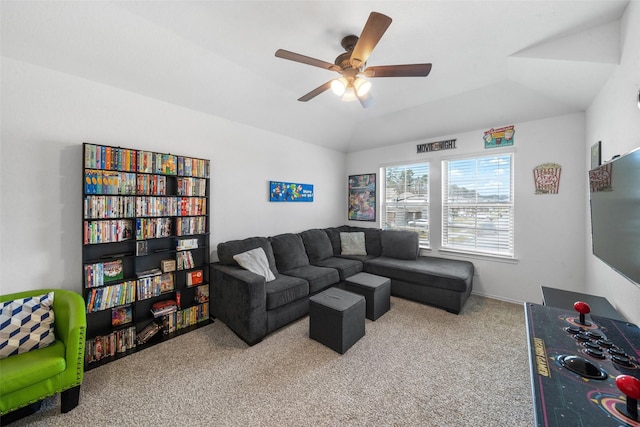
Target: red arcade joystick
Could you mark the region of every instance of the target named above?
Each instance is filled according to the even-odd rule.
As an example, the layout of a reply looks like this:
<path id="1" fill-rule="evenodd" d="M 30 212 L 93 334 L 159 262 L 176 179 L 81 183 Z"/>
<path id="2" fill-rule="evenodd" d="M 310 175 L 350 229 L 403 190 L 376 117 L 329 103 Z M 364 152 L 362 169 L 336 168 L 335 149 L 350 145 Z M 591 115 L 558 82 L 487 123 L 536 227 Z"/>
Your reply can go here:
<path id="1" fill-rule="evenodd" d="M 630 375 L 620 375 L 616 377 L 616 386 L 627 396 L 626 408 L 621 404 L 617 404 L 616 408 L 620 413 L 633 420 L 640 421 L 638 417 L 638 400 L 640 400 L 640 380 Z"/>
<path id="2" fill-rule="evenodd" d="M 589 313 L 590 313 L 590 306 L 586 302 L 580 301 L 578 301 L 574 303 L 574 308 L 579 314 L 579 321 L 578 323 L 584 326 L 591 326 L 591 324 L 585 320 L 585 315 Z"/>

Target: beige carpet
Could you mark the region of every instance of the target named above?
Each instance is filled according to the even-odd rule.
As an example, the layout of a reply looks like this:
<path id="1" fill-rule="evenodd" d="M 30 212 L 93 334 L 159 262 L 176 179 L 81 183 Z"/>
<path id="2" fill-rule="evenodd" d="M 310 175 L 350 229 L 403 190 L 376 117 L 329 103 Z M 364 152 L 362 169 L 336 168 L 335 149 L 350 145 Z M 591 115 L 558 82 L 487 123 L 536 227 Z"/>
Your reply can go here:
<path id="1" fill-rule="evenodd" d="M 308 316 L 272 334 L 253 347 L 248 347 L 220 321 L 198 330 L 87 372 L 81 390 L 80 405 L 68 414 L 59 414 L 59 397 L 48 399 L 40 412 L 18 421 L 12 425 L 59 426 L 178 425 L 205 426 L 529 426 L 534 424 L 523 306 L 472 295 L 459 316 L 432 307 L 393 297 L 391 310 L 376 321 L 366 321 L 366 335 L 344 354 L 340 355 L 308 337 Z"/>

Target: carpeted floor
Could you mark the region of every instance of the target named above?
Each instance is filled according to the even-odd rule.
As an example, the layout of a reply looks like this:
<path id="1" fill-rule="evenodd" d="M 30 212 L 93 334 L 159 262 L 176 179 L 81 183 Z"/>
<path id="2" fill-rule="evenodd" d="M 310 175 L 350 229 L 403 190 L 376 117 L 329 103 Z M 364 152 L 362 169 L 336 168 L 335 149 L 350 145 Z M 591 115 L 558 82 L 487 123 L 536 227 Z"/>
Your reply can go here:
<path id="1" fill-rule="evenodd" d="M 80 405 L 68 414 L 59 414 L 59 397 L 46 400 L 40 412 L 11 424 L 15 426 L 114 426 L 119 425 L 268 426 L 529 426 L 534 424 L 523 306 L 476 296 L 472 296 L 459 316 L 438 309 L 392 296 L 391 310 L 375 322 L 366 320 L 366 335 L 342 356 L 308 337 L 308 316 L 281 329 L 249 348 L 220 321 L 135 354 L 87 372 L 81 390 Z"/>

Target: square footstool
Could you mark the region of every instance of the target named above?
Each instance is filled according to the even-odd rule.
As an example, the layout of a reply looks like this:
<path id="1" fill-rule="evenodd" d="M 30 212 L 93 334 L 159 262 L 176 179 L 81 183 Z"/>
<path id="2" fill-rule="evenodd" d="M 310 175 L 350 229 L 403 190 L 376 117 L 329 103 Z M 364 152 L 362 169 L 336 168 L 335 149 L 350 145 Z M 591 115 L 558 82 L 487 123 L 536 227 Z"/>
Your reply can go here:
<path id="1" fill-rule="evenodd" d="M 337 288 L 330 288 L 320 293 L 310 297 L 309 318 L 310 318 L 309 337 L 323 344 L 337 352 L 343 354 L 365 334 L 365 298 L 360 295 Z"/>
<path id="2" fill-rule="evenodd" d="M 375 320 L 390 310 L 390 297 L 391 283 L 389 278 L 379 276 L 364 272 L 362 272 L 345 279 L 345 290 L 359 294 L 364 296 L 366 300 L 366 319 Z"/>

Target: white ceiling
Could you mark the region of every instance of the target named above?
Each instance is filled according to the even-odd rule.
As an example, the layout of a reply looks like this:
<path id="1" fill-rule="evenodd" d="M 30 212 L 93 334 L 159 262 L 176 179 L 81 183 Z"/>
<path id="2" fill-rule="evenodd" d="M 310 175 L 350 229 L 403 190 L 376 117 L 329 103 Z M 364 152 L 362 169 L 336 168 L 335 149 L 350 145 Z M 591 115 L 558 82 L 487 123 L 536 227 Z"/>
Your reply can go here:
<path id="1" fill-rule="evenodd" d="M 620 19 L 630 0 L 384 1 L 65 1 L 1 1 L 2 55 L 56 70 L 301 140 L 346 152 L 410 141 L 417 141 L 468 130 L 494 127 L 585 110 L 618 65 L 620 50 Z M 359 35 L 371 11 L 383 12 L 394 20 L 369 58 L 368 65 L 389 65 L 429 62 L 434 65 L 428 77 L 372 79 L 375 106 L 365 109 L 357 102 L 342 102 L 329 91 L 304 104 L 296 99 L 338 75 L 334 72 L 274 57 L 275 50 L 282 48 L 329 62 L 342 52 L 340 41 L 347 34 Z"/>

